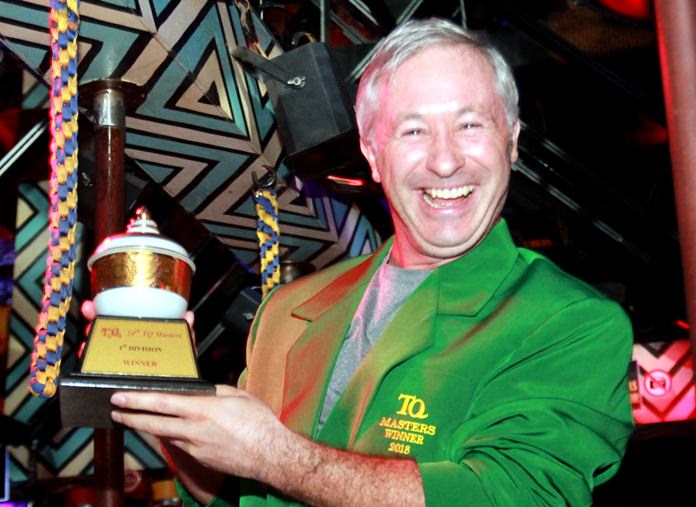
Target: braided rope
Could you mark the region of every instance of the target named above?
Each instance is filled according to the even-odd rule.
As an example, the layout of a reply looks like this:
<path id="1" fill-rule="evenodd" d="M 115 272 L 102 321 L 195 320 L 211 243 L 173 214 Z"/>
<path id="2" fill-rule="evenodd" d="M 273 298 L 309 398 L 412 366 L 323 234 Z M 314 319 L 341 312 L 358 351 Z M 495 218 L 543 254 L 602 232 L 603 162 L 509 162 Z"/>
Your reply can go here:
<path id="1" fill-rule="evenodd" d="M 262 296 L 265 297 L 280 281 L 279 240 L 278 211 L 278 206 L 275 189 L 271 187 L 261 187 L 254 190 L 254 197 L 257 216 L 257 235 L 259 243 L 261 268 Z"/>
<path id="2" fill-rule="evenodd" d="M 66 319 L 72 295 L 76 252 L 78 151 L 77 138 L 78 127 L 77 76 L 79 0 L 51 0 L 49 19 L 52 55 L 51 76 L 50 130 L 51 136 L 50 153 L 51 175 L 49 195 L 50 200 L 49 229 L 50 234 L 44 288 L 31 361 L 30 392 L 44 398 L 51 398 L 56 392 L 56 379 L 59 373 Z"/>

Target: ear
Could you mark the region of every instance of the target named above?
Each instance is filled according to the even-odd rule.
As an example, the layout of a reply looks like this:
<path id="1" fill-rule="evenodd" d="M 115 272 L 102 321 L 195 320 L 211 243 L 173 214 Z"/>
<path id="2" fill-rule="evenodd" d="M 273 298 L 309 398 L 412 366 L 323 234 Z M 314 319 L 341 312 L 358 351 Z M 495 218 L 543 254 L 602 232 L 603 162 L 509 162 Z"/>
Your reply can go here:
<path id="1" fill-rule="evenodd" d="M 361 138 L 360 141 L 360 145 L 361 151 L 367 160 L 369 164 L 371 169 L 371 173 L 373 180 L 377 183 L 381 183 L 381 176 L 378 169 L 378 158 L 376 153 L 371 144 L 365 140 Z"/>
<path id="2" fill-rule="evenodd" d="M 514 164 L 518 158 L 518 139 L 520 131 L 520 121 L 516 120 L 512 127 L 511 131 L 510 148 L 510 158 L 511 164 Z"/>

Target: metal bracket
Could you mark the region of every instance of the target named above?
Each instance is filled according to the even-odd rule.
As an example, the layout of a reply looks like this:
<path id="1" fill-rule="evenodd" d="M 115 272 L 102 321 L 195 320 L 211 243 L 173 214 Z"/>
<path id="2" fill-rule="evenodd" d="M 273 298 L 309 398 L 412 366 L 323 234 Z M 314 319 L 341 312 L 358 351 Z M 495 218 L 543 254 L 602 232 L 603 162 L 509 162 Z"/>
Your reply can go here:
<path id="1" fill-rule="evenodd" d="M 262 166 L 267 173 L 259 178 L 256 173 L 256 171 L 252 171 L 252 178 L 255 189 L 267 188 L 271 188 L 275 186 L 277 179 L 276 171 L 273 167 L 266 165 Z"/>

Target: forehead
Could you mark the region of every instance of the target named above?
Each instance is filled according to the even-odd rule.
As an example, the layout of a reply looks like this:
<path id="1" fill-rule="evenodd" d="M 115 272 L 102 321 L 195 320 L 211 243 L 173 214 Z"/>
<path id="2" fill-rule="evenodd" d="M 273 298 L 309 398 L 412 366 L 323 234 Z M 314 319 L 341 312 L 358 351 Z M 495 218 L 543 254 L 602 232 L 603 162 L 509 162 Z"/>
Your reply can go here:
<path id="1" fill-rule="evenodd" d="M 381 84 L 380 96 L 382 103 L 381 111 L 398 109 L 429 108 L 447 107 L 448 103 L 454 103 L 463 108 L 473 107 L 498 109 L 503 106 L 496 88 L 496 76 L 491 64 L 478 50 L 463 45 L 432 46 L 406 59 L 396 70 L 390 79 L 384 79 Z"/>

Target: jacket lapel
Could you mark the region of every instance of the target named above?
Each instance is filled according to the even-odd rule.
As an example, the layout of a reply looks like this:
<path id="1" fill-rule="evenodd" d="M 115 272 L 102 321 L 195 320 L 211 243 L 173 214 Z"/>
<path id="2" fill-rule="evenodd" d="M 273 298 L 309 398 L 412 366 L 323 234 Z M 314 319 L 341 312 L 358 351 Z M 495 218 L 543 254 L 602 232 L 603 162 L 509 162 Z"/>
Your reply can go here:
<path id="1" fill-rule="evenodd" d="M 323 401 L 326 388 L 336 357 L 361 298 L 374 272 L 378 268 L 391 245 L 390 241 L 384 243 L 373 256 L 342 274 L 337 279 L 292 311 L 293 316 L 308 321 L 306 330 L 289 350 L 286 361 L 285 382 L 283 393 L 281 419 L 289 428 L 308 436 L 312 435 Z"/>
<path id="2" fill-rule="evenodd" d="M 497 292 L 503 282 L 509 275 L 518 259 L 519 253 L 511 237 L 505 220 L 501 219 L 479 245 L 459 259 L 441 266 L 438 270 L 440 274 L 440 281 L 437 308 L 437 312 L 442 315 L 476 316 Z"/>

